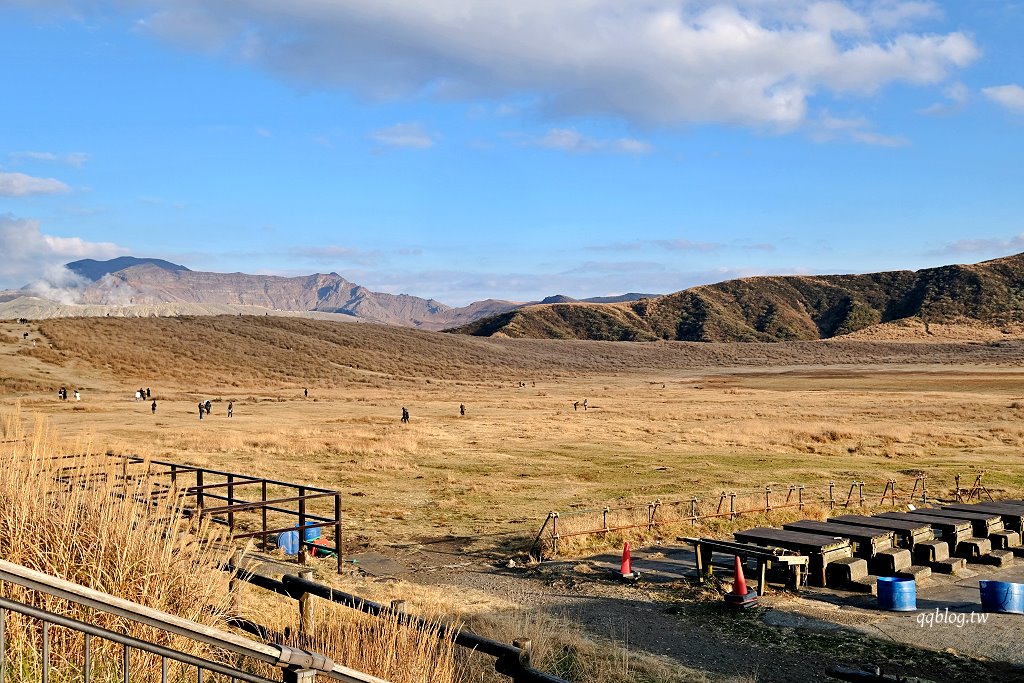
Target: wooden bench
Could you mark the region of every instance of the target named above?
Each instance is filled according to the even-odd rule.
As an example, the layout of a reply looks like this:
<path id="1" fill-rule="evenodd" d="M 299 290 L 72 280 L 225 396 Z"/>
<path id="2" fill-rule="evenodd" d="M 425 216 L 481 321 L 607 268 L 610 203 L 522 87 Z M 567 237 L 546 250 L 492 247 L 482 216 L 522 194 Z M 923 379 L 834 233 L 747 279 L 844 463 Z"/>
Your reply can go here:
<path id="1" fill-rule="evenodd" d="M 915 511 L 931 515 L 971 521 L 975 536 L 985 537 L 1004 530 L 1003 522 L 1000 514 L 979 510 L 967 511 L 936 508 L 922 508 Z"/>
<path id="2" fill-rule="evenodd" d="M 899 520 L 861 515 L 844 515 L 830 518 L 828 522 L 835 522 L 849 525 L 888 530 L 893 532 L 895 542 L 902 547 L 912 550 L 917 543 L 934 540 L 935 534 L 933 530 L 929 525 L 916 521 Z"/>
<path id="3" fill-rule="evenodd" d="M 973 504 L 954 504 L 943 506 L 944 510 L 962 511 L 969 512 L 974 511 L 989 512 L 1000 515 L 1006 527 L 1017 532 L 1024 531 L 1024 505 L 1015 504 L 1002 501 Z"/>
<path id="4" fill-rule="evenodd" d="M 696 558 L 698 580 L 701 584 L 712 575 L 712 559 L 714 551 L 743 558 L 753 558 L 757 560 L 757 595 L 764 595 L 767 590 L 766 573 L 773 563 L 784 566 L 788 572 L 786 585 L 796 591 L 802 584 L 809 558 L 781 548 L 768 549 L 762 546 L 712 539 L 688 537 L 678 539 L 693 546 Z"/>
<path id="5" fill-rule="evenodd" d="M 803 520 L 795 522 L 784 524 L 782 529 L 835 537 L 846 538 L 852 543 L 854 555 L 866 559 L 870 559 L 880 552 L 892 549 L 894 532 L 890 530 L 856 526 L 834 522 L 824 522 L 813 520 Z"/>

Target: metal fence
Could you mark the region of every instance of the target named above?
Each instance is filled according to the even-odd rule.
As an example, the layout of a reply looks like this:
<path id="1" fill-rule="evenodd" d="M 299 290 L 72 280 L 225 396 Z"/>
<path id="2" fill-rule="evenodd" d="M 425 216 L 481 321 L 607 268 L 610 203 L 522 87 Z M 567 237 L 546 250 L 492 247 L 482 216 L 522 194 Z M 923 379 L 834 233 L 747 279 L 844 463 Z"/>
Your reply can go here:
<path id="1" fill-rule="evenodd" d="M 802 484 L 772 484 L 760 489 L 721 492 L 716 495 L 684 498 L 672 501 L 656 500 L 648 503 L 562 512 L 552 511 L 546 516 L 528 553 L 538 561 L 542 561 L 547 553 L 558 555 L 560 541 L 571 538 L 601 535 L 635 529 L 652 529 L 667 524 L 688 524 L 692 526 L 714 519 L 735 519 L 739 516 L 795 508 L 801 510 L 807 505 L 826 506 L 830 509 L 889 505 L 893 507 L 914 502 L 927 503 L 929 499 L 928 478 L 923 474 L 914 477 L 873 481 L 853 480 L 848 486 L 831 481 L 813 486 Z M 955 475 L 951 493 L 954 500 L 961 502 L 992 495 L 982 482 L 983 472 L 976 475 L 973 484 L 968 488 L 961 487 L 961 475 Z M 819 495 L 808 495 L 813 490 Z"/>
<path id="2" fill-rule="evenodd" d="M 13 625 L 12 613 L 39 625 L 37 641 L 19 643 L 20 649 L 28 646 L 38 663 L 38 680 L 48 683 L 53 673 L 50 643 L 52 629 L 66 629 L 82 634 L 82 651 L 74 662 L 73 679 L 88 682 L 95 677 L 109 680 L 112 672 L 107 666 L 101 673 L 96 671 L 94 656 L 100 640 L 120 645 L 120 661 L 115 666 L 117 677 L 125 683 L 143 676 L 147 680 L 169 681 L 169 663 L 178 666 L 174 680 L 180 680 L 189 671 L 194 671 L 194 680 L 202 683 L 204 678 L 255 683 L 278 683 L 278 679 L 254 673 L 262 664 L 280 672 L 283 683 L 313 683 L 318 676 L 354 683 L 387 683 L 380 679 L 336 664 L 325 656 L 278 644 L 268 644 L 197 623 L 15 564 L 0 560 L 0 582 L 23 587 L 29 595 L 57 597 L 79 613 L 105 612 L 128 622 L 128 631 L 137 626 L 148 626 L 167 636 L 177 636 L 223 656 L 217 661 L 185 652 L 181 648 L 158 644 L 105 628 L 21 601 L 0 597 L 0 683 L 4 683 L 9 671 L 19 681 L 23 672 L 10 661 L 18 653 L 8 650 L 8 635 Z M 132 671 L 133 659 L 144 654 L 155 658 L 152 669 Z M 68 671 L 62 670 L 62 680 L 68 680 Z M 61 653 L 65 659 L 71 653 Z"/>
<path id="3" fill-rule="evenodd" d="M 429 622 L 405 612 L 403 601 L 393 601 L 389 607 L 315 582 L 306 577 L 286 574 L 280 580 L 254 573 L 234 565 L 224 567 L 236 579 L 296 600 L 299 610 L 300 638 L 308 627 L 309 599 L 316 597 L 380 618 L 393 619 L 400 624 L 423 632 L 436 633 L 439 638 L 450 638 L 455 645 L 493 657 L 495 671 L 512 679 L 513 683 L 569 683 L 563 679 L 533 668 L 531 664 L 531 642 L 527 640 L 516 640 L 511 645 L 481 636 L 463 628 L 454 627 L 443 623 Z M 265 638 L 266 632 L 255 624 L 239 621 L 237 625 Z"/>

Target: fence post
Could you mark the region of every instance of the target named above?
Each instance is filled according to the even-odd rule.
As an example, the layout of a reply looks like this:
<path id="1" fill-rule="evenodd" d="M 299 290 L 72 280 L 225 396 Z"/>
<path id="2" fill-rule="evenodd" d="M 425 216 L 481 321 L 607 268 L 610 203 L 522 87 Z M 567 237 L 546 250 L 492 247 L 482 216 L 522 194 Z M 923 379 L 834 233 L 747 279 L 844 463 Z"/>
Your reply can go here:
<path id="1" fill-rule="evenodd" d="M 306 522 L 305 505 L 305 500 L 306 490 L 304 486 L 298 486 L 298 493 L 299 496 L 298 505 L 299 535 L 298 558 L 299 563 L 304 565 L 306 563 L 305 536 L 306 531 L 304 527 Z"/>
<path id="2" fill-rule="evenodd" d="M 771 510 L 770 501 L 770 497 L 771 489 L 768 485 L 765 488 L 765 504 L 766 506 L 765 511 L 768 512 Z"/>
<path id="3" fill-rule="evenodd" d="M 834 482 L 829 482 L 829 500 L 830 510 L 834 510 L 835 505 L 834 492 L 834 486 L 835 486 Z"/>
<path id="4" fill-rule="evenodd" d="M 551 512 L 552 520 L 552 551 L 555 556 L 558 552 L 558 537 L 557 528 L 558 512 Z"/>
<path id="5" fill-rule="evenodd" d="M 735 496 L 736 496 L 735 492 L 730 492 L 729 496 L 730 500 L 730 520 L 734 520 L 736 516 L 735 503 Z"/>
<path id="6" fill-rule="evenodd" d="M 921 479 L 922 485 L 922 503 L 927 503 L 926 477 L 926 475 L 922 475 Z"/>
<path id="7" fill-rule="evenodd" d="M 608 520 L 609 506 L 604 506 L 602 513 L 603 530 L 606 534 L 609 530 L 608 525 Z"/>
<path id="8" fill-rule="evenodd" d="M 960 485 L 960 474 L 955 474 L 955 500 L 959 503 L 963 502 Z"/>
<path id="9" fill-rule="evenodd" d="M 227 478 L 227 489 L 228 521 L 229 531 L 233 536 L 234 528 L 234 513 L 232 509 L 234 502 L 234 487 L 233 483 L 234 479 L 234 475 L 228 473 Z"/>
<path id="10" fill-rule="evenodd" d="M 300 617 L 299 630 L 300 634 L 307 636 L 312 635 L 313 624 L 312 611 L 312 596 L 308 593 L 303 592 L 299 598 L 299 613 Z M 298 576 L 303 579 L 312 580 L 314 574 L 312 570 L 304 570 L 299 572 Z"/>
<path id="11" fill-rule="evenodd" d="M 691 526 L 695 526 L 697 518 L 697 499 L 694 495 L 691 499 Z"/>
<path id="12" fill-rule="evenodd" d="M 532 641 L 529 639 L 521 638 L 513 640 L 513 646 L 520 649 L 521 651 L 519 659 L 520 664 L 525 667 L 530 667 L 532 659 Z"/>
<path id="13" fill-rule="evenodd" d="M 262 479 L 261 494 L 261 501 L 263 504 L 261 507 L 261 527 L 262 533 L 261 537 L 264 553 L 269 551 L 267 540 L 267 516 L 268 512 L 266 507 L 267 495 L 267 481 Z"/>
<path id="14" fill-rule="evenodd" d="M 799 485 L 798 490 L 797 488 L 798 494 L 798 508 L 801 512 L 804 507 L 802 496 L 803 488 L 804 490 L 804 485 Z"/>
<path id="15" fill-rule="evenodd" d="M 338 574 L 342 574 L 343 562 L 343 531 L 342 520 L 341 497 L 341 493 L 336 493 L 334 498 L 335 506 L 335 550 L 337 562 L 337 570 Z"/>
<path id="16" fill-rule="evenodd" d="M 865 499 L 863 491 L 864 481 L 858 482 L 859 500 L 859 507 L 863 507 Z"/>
<path id="17" fill-rule="evenodd" d="M 201 515 L 203 507 L 203 471 L 201 468 L 196 470 L 196 505 Z"/>
<path id="18" fill-rule="evenodd" d="M 240 584 L 237 575 L 240 570 L 240 564 L 242 555 L 242 551 L 236 549 L 233 553 L 231 562 L 234 570 L 229 581 L 229 591 L 231 608 L 237 614 L 241 614 L 241 605 Z"/>

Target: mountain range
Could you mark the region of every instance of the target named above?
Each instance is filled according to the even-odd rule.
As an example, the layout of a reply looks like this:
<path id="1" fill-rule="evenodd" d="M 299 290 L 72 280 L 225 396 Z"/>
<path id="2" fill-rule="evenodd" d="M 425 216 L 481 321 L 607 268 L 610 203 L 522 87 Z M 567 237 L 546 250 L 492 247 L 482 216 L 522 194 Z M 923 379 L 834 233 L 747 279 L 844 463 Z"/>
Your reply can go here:
<path id="1" fill-rule="evenodd" d="M 1024 321 L 1024 253 L 971 265 L 952 265 L 913 271 L 897 271 L 858 275 L 748 277 L 695 287 L 671 294 L 634 301 L 601 305 L 567 302 L 524 306 L 461 326 L 451 332 L 483 336 L 500 335 L 512 337 L 636 341 L 672 340 L 685 341 L 778 341 L 825 339 L 848 334 L 878 324 L 916 317 L 926 323 L 968 319 L 996 326 Z"/>
<path id="2" fill-rule="evenodd" d="M 526 305 L 522 302 L 488 299 L 457 307 L 405 294 L 375 292 L 347 280 L 336 273 L 291 277 L 194 271 L 184 266 L 159 259 L 126 256 L 104 261 L 88 259 L 65 264 L 80 280 L 74 289 L 32 286 L 0 293 L 0 318 L 36 318 L 109 315 L 126 316 L 230 314 L 286 314 L 372 322 L 437 330 L 463 325 Z M 641 298 L 643 294 L 628 294 L 621 297 L 600 298 L 591 301 L 626 301 Z M 544 300 L 577 301 L 569 297 L 558 296 Z"/>

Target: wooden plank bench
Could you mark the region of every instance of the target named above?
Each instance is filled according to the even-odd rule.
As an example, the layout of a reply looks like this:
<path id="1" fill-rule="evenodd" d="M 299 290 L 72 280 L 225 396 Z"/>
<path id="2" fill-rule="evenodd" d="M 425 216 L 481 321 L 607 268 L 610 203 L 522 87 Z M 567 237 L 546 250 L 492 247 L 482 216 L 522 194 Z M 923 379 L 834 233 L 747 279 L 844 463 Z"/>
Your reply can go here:
<path id="1" fill-rule="evenodd" d="M 795 522 L 784 524 L 782 529 L 835 537 L 846 538 L 851 542 L 854 555 L 866 559 L 870 559 L 879 552 L 892 549 L 894 532 L 890 530 L 857 526 L 835 522 L 824 522 L 813 520 L 803 520 Z"/>
<path id="2" fill-rule="evenodd" d="M 1019 532 L 1024 531 L 1024 506 L 1002 501 L 973 504 L 955 504 L 945 505 L 942 509 L 968 512 L 973 511 L 989 512 L 1000 515 L 1006 528 Z"/>
<path id="3" fill-rule="evenodd" d="M 744 558 L 753 558 L 757 560 L 757 595 L 764 595 L 767 590 L 766 572 L 773 563 L 784 566 L 788 572 L 786 585 L 796 591 L 802 584 L 809 558 L 781 548 L 770 549 L 762 546 L 706 538 L 682 537 L 679 540 L 694 546 L 699 583 L 703 583 L 712 573 L 712 559 L 714 551 Z"/>
<path id="4" fill-rule="evenodd" d="M 964 520 L 968 520 L 972 523 L 974 534 L 979 537 L 986 537 L 997 532 L 1005 530 L 1001 516 L 996 513 L 977 510 L 971 511 L 951 510 L 940 508 L 921 508 L 916 511 L 925 514 Z"/>
<path id="5" fill-rule="evenodd" d="M 824 587 L 826 583 L 826 566 L 833 561 L 852 557 L 853 551 L 849 540 L 842 538 L 837 539 L 814 534 L 764 527 L 759 527 L 734 533 L 734 537 L 740 542 L 787 549 L 809 557 L 808 578 L 813 585 Z"/>
<path id="6" fill-rule="evenodd" d="M 915 544 L 922 542 L 935 540 L 935 533 L 929 525 L 916 521 L 897 520 L 859 515 L 844 515 L 830 518 L 828 522 L 835 522 L 855 526 L 888 530 L 894 532 L 894 541 L 902 547 L 912 550 Z"/>
<path id="7" fill-rule="evenodd" d="M 932 527 L 937 533 L 940 539 L 949 543 L 951 552 L 955 550 L 958 543 L 972 537 L 973 533 L 973 523 L 969 520 L 938 516 L 919 512 L 886 512 L 876 516 L 882 518 L 925 523 Z"/>

